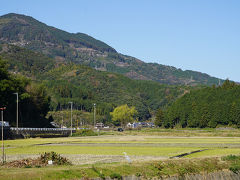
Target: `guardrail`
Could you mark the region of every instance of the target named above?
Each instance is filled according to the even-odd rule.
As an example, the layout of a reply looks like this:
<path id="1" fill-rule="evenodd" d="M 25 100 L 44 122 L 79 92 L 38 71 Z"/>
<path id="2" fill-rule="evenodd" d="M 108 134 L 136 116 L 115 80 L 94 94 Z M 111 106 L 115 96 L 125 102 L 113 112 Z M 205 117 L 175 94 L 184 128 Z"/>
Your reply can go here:
<path id="1" fill-rule="evenodd" d="M 15 131 L 18 129 L 18 131 L 71 131 L 71 130 L 75 131 L 77 129 L 75 128 L 22 128 L 10 127 L 10 130 Z"/>
<path id="2" fill-rule="evenodd" d="M 47 136 L 69 136 L 71 134 L 71 130 L 73 133 L 76 132 L 76 128 L 21 128 L 11 127 L 9 128 L 12 135 L 12 137 L 20 137 L 18 136 L 27 137 L 34 137 L 38 136 L 42 137 Z"/>

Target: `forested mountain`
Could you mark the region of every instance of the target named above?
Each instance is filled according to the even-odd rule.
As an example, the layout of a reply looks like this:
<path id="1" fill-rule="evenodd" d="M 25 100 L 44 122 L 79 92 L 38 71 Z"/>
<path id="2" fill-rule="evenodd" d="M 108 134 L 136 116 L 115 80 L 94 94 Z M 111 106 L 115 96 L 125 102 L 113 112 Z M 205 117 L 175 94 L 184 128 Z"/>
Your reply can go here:
<path id="1" fill-rule="evenodd" d="M 51 110 L 57 110 L 69 108 L 69 101 L 74 102 L 74 109 L 80 109 L 91 113 L 93 107 L 93 103 L 97 103 L 97 110 L 98 114 L 108 118 L 110 110 L 111 112 L 117 105 L 127 104 L 131 106 L 135 106 L 138 112 L 138 116 L 139 120 L 146 120 L 151 116 L 151 112 L 159 108 L 163 108 L 172 103 L 175 99 L 186 91 L 187 87 L 167 85 L 162 85 L 157 82 L 144 80 L 134 80 L 122 75 L 115 73 L 99 71 L 89 67 L 70 62 L 68 63 L 61 63 L 40 53 L 25 49 L 14 45 L 0 44 L 0 57 L 6 59 L 9 64 L 9 71 L 15 74 L 19 74 L 27 76 L 36 82 L 44 85 L 48 93 L 51 97 Z"/>
<path id="2" fill-rule="evenodd" d="M 46 72 L 55 67 L 58 65 L 55 60 L 41 53 L 36 52 L 23 48 L 14 45 L 4 44 L 0 44 L 0 56 L 7 60 L 8 60 L 9 67 L 8 68 L 11 72 L 15 73 L 19 73 L 32 79 L 34 79 L 45 72 Z"/>
<path id="3" fill-rule="evenodd" d="M 28 16 L 11 13 L 0 17 L 0 42 L 19 46 L 45 54 L 47 56 L 55 59 L 57 63 L 68 62 L 72 62 L 92 67 L 98 70 L 120 73 L 133 79 L 147 80 L 151 80 L 166 84 L 191 85 L 203 84 L 207 85 L 218 84 L 218 79 L 203 73 L 192 71 L 183 71 L 174 67 L 156 64 L 157 63 L 146 63 L 133 57 L 128 56 L 117 53 L 117 51 L 108 45 L 85 34 L 81 33 L 69 33 L 47 25 L 38 21 L 33 18 Z M 47 57 L 45 57 L 43 61 L 47 61 Z"/>
<path id="4" fill-rule="evenodd" d="M 218 125 L 227 125 L 240 127 L 240 85 L 238 85 L 233 82 L 226 80 L 222 86 L 216 87 L 207 87 L 203 89 L 194 90 L 180 98 L 170 106 L 161 116 L 161 111 L 159 111 L 160 117 L 159 119 L 161 124 L 166 127 L 176 127 L 174 126 L 183 127 L 201 127 L 199 128 L 210 127 L 214 128 Z"/>
<path id="5" fill-rule="evenodd" d="M 238 118 L 238 102 L 232 99 L 238 98 L 237 92 L 240 87 L 228 81 L 221 87 L 215 87 L 196 90 L 188 94 L 191 89 L 198 89 L 199 85 L 209 85 L 218 84 L 219 79 L 211 77 L 209 75 L 193 71 L 184 71 L 173 67 L 161 65 L 154 63 L 146 63 L 133 57 L 120 54 L 116 50 L 104 43 L 85 34 L 80 33 L 72 34 L 46 25 L 30 17 L 16 14 L 8 14 L 0 17 L 0 58 L 5 60 L 9 65 L 8 69 L 10 73 L 6 73 L 6 64 L 2 61 L 2 69 L 6 77 L 1 75 L 0 83 L 2 83 L 0 91 L 1 105 L 6 105 L 9 109 L 7 113 L 11 124 L 14 125 L 14 97 L 12 93 L 19 92 L 21 106 L 20 113 L 24 119 L 23 125 L 31 127 L 48 126 L 50 121 L 44 117 L 49 109 L 56 111 L 63 109 L 68 109 L 70 100 L 73 103 L 74 109 L 82 110 L 87 113 L 92 111 L 93 107 L 93 103 L 97 103 L 97 115 L 105 122 L 111 120 L 110 113 L 117 106 L 124 104 L 131 106 L 135 106 L 138 113 L 137 117 L 141 121 L 147 120 L 159 108 L 164 110 L 161 123 L 166 127 L 182 126 L 180 127 L 214 127 L 218 124 L 240 124 L 234 119 Z M 17 79 L 23 75 L 34 81 L 32 83 L 25 78 Z M 230 123 L 229 119 L 230 115 L 232 119 Z M 193 87 L 183 85 L 192 85 Z M 226 99 L 220 99 L 226 96 Z"/>
<path id="6" fill-rule="evenodd" d="M 161 85 L 156 82 L 140 80 L 133 80 L 121 75 L 113 73 L 97 71 L 91 68 L 80 65 L 71 64 L 67 65 L 63 65 L 48 72 L 42 76 L 47 87 L 52 97 L 53 105 L 54 109 L 59 109 L 61 107 L 68 106 L 70 100 L 74 102 L 76 108 L 91 111 L 93 107 L 93 103 L 97 103 L 98 114 L 107 115 L 118 105 L 127 104 L 131 106 L 135 106 L 138 112 L 138 116 L 139 120 L 146 120 L 151 116 L 150 112 L 155 110 L 160 107 L 164 107 L 174 101 L 179 95 L 183 94 L 183 89 L 184 88 L 166 85 Z"/>

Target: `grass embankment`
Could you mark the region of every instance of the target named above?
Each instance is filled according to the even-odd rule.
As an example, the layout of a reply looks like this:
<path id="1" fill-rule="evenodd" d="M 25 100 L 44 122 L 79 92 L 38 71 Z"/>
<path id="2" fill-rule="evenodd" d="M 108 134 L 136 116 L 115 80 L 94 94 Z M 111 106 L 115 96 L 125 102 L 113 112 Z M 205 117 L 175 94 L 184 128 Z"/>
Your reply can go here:
<path id="1" fill-rule="evenodd" d="M 123 176 L 135 175 L 135 176 L 144 178 L 144 179 L 156 177 L 165 177 L 173 175 L 182 176 L 189 174 L 199 174 L 203 172 L 208 173 L 220 170 L 227 169 L 231 166 L 232 162 L 229 158 L 223 161 L 219 158 L 206 158 L 206 159 L 180 160 L 153 161 L 149 162 L 135 163 L 130 164 L 124 163 L 102 164 L 89 165 L 79 166 L 61 166 L 53 167 L 55 166 L 40 168 L 22 168 L 18 169 L 14 168 L 6 170 L 7 169 L 0 168 L 0 178 L 5 180 L 10 179 L 49 179 L 71 179 L 99 177 L 103 178 L 106 177 L 113 177 L 117 178 Z"/>

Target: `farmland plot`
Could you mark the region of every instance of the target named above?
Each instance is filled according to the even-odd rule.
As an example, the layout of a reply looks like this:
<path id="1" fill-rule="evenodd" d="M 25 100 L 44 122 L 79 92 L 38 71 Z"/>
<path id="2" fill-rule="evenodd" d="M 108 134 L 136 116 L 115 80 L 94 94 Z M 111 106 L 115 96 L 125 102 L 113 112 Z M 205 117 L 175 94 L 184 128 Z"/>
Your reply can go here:
<path id="1" fill-rule="evenodd" d="M 54 138 L 37 138 L 5 141 L 6 152 L 8 161 L 30 157 L 35 157 L 44 152 L 54 151 L 68 158 L 75 164 L 87 164 L 102 163 L 123 162 L 127 161 L 124 152 L 130 157 L 131 161 L 140 161 L 159 160 L 168 159 L 175 156 L 194 151 L 202 150 L 204 151 L 181 157 L 184 158 L 209 157 L 219 157 L 224 155 L 233 154 L 240 155 L 240 137 L 174 137 L 150 136 L 146 135 L 142 136 L 124 135 L 104 135 L 106 136 L 82 137 Z"/>

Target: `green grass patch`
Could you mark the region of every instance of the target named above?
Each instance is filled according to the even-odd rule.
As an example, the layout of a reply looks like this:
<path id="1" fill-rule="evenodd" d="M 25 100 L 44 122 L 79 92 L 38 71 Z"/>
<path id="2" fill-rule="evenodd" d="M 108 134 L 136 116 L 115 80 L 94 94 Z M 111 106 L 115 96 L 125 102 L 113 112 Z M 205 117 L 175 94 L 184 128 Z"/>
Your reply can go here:
<path id="1" fill-rule="evenodd" d="M 223 162 L 224 161 L 226 161 L 230 162 L 230 165 L 229 170 L 230 170 L 235 173 L 236 173 L 240 172 L 240 155 L 238 156 L 230 154 L 230 155 L 222 157 Z"/>
<path id="2" fill-rule="evenodd" d="M 84 178 L 86 179 L 96 177 L 103 178 L 108 177 L 120 179 L 124 176 L 134 175 L 143 179 L 152 178 L 156 178 L 167 177 L 173 175 L 183 176 L 187 174 L 198 174 L 202 172 L 207 172 L 207 173 L 216 171 L 228 168 L 228 163 L 226 162 L 223 163 L 220 159 L 214 158 L 209 158 L 205 159 L 195 159 L 191 161 L 187 160 L 178 160 L 156 161 L 127 164 L 122 163 L 108 164 L 99 164 L 84 166 L 64 166 L 54 167 L 34 168 L 28 169 L 24 168 L 12 169 L 8 169 L 0 168 L 0 180 L 17 179 L 35 179 L 73 179 L 77 179 Z"/>
<path id="3" fill-rule="evenodd" d="M 197 153 L 186 156 L 186 157 L 190 158 L 203 157 L 209 157 L 213 156 L 214 157 L 218 157 L 232 154 L 239 155 L 240 153 L 240 148 L 213 148 L 211 149 Z"/>
<path id="4" fill-rule="evenodd" d="M 68 146 L 63 145 L 59 146 L 30 146 L 6 149 L 6 153 L 9 155 L 13 154 L 39 154 L 43 152 L 52 151 L 56 152 L 60 154 L 81 154 L 102 155 L 123 155 L 123 152 L 125 152 L 129 155 L 142 156 L 159 156 L 168 157 L 184 153 L 189 152 L 196 150 L 200 148 L 186 147 L 138 147 L 124 146 L 126 147 L 120 146 L 100 146 L 96 147 L 88 146 Z"/>

